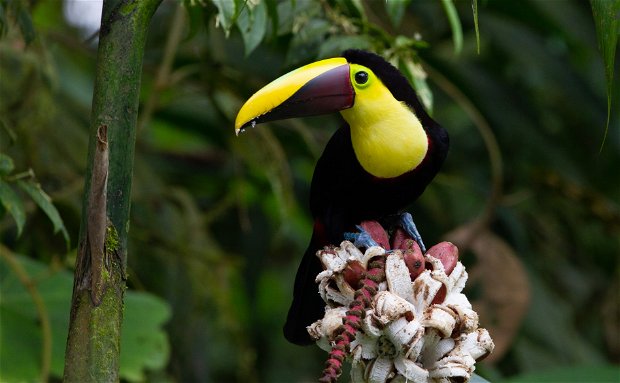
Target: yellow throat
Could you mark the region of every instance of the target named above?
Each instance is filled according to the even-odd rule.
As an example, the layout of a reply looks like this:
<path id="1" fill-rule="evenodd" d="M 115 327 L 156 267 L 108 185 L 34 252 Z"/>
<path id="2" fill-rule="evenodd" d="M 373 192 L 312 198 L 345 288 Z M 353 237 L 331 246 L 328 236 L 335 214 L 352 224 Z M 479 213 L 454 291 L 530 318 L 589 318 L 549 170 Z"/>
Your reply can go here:
<path id="1" fill-rule="evenodd" d="M 428 149 L 428 139 L 420 121 L 406 104 L 395 99 L 391 93 L 368 68 L 353 64 L 352 67 L 358 67 L 367 72 L 371 76 L 367 84 L 362 87 L 354 84 L 356 93 L 354 106 L 340 112 L 350 126 L 351 138 L 354 151 L 358 161 L 367 172 L 379 178 L 394 178 L 414 169 L 423 161 Z M 350 76 L 355 76 L 356 68 L 352 68 Z"/>

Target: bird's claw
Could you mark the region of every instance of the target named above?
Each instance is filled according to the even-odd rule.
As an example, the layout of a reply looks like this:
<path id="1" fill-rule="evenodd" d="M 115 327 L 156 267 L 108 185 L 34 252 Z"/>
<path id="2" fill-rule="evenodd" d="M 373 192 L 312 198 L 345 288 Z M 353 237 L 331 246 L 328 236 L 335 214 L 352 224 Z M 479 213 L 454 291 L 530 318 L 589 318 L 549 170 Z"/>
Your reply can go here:
<path id="1" fill-rule="evenodd" d="M 426 253 L 426 249 L 418 230 L 414 222 L 411 214 L 407 212 L 400 214 L 400 224 L 403 229 L 408 235 L 418 243 L 423 254 Z"/>
<path id="2" fill-rule="evenodd" d="M 359 231 L 356 233 L 345 233 L 344 236 L 345 240 L 353 241 L 353 244 L 357 247 L 361 247 L 368 248 L 376 246 L 380 246 L 363 227 L 357 224 L 356 227 Z"/>

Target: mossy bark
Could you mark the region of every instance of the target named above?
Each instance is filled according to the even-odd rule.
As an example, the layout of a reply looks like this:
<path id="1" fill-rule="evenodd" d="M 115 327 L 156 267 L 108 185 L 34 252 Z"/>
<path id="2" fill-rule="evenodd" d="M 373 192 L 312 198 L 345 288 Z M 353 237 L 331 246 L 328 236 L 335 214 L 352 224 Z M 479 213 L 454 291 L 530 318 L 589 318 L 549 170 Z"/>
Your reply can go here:
<path id="1" fill-rule="evenodd" d="M 142 62 L 149 23 L 161 0 L 105 0 L 103 8 L 92 109 L 88 163 L 83 204 L 83 214 L 79 237 L 68 340 L 66 349 L 64 379 L 68 382 L 113 382 L 119 380 L 120 336 L 123 311 L 123 297 L 126 284 L 127 234 L 129 227 L 130 198 Z"/>

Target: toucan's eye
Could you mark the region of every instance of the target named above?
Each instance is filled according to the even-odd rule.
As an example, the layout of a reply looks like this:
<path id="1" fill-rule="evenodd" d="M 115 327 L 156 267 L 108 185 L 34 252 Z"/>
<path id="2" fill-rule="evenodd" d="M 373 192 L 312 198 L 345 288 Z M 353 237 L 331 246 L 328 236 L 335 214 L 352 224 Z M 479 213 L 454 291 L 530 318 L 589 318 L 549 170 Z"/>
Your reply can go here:
<path id="1" fill-rule="evenodd" d="M 355 82 L 358 84 L 362 85 L 366 83 L 368 81 L 369 77 L 367 72 L 363 71 L 360 71 L 355 74 Z"/>

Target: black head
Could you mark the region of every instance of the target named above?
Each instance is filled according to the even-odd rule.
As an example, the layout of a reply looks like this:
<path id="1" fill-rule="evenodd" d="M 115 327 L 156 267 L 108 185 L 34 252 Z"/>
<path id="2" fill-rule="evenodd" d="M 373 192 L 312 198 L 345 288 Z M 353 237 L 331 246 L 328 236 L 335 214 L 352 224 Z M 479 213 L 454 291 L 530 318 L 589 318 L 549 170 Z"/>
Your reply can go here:
<path id="1" fill-rule="evenodd" d="M 414 111 L 419 118 L 424 119 L 429 118 L 414 90 L 411 86 L 408 81 L 400 71 L 382 57 L 374 53 L 357 49 L 350 49 L 343 52 L 343 57 L 350 63 L 366 66 L 374 72 L 397 100 L 406 102 Z"/>

